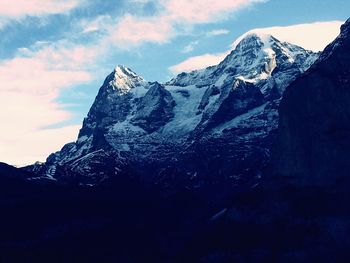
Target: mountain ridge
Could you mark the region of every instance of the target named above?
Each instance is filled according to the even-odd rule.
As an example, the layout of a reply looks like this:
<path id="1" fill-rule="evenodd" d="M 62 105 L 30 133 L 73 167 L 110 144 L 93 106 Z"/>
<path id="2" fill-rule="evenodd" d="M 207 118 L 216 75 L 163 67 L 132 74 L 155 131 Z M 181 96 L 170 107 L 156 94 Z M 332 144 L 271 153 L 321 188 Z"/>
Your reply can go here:
<path id="1" fill-rule="evenodd" d="M 207 165 L 213 166 L 217 171 L 211 171 L 210 181 L 215 180 L 215 174 L 222 180 L 227 180 L 234 184 L 241 179 L 243 171 L 254 163 L 251 173 L 256 175 L 266 161 L 271 142 L 270 133 L 277 128 L 276 112 L 282 94 L 285 88 L 293 79 L 304 71 L 318 55 L 294 45 L 281 42 L 272 36 L 262 39 L 257 35 L 250 35 L 241 40 L 235 49 L 218 65 L 203 70 L 180 74 L 164 84 L 148 82 L 127 67 L 119 65 L 104 81 L 79 133 L 78 140 L 74 143 L 67 144 L 61 151 L 49 156 L 45 164 L 32 168 L 40 176 L 48 175 L 54 179 L 67 180 L 70 176 L 76 178 L 79 183 L 95 184 L 108 178 L 130 170 L 149 181 L 168 184 L 163 177 L 164 173 L 172 174 L 189 187 L 197 187 L 205 181 Z M 243 131 L 234 126 L 227 125 L 225 129 L 218 132 L 217 128 L 231 122 L 239 116 L 247 116 L 239 122 Z M 226 160 L 229 165 L 222 161 L 210 161 L 208 157 L 214 154 Z M 197 156 L 203 156 L 197 165 L 190 164 Z M 227 136 L 233 136 L 227 145 L 223 142 Z M 243 158 L 250 159 L 243 166 L 239 160 Z M 254 161 L 258 151 L 263 156 Z M 247 115 L 248 111 L 254 113 L 252 116 Z M 218 142 L 217 148 L 222 148 L 219 152 L 215 149 Z M 236 148 L 233 152 L 230 147 Z M 206 145 L 211 145 L 210 150 Z"/>

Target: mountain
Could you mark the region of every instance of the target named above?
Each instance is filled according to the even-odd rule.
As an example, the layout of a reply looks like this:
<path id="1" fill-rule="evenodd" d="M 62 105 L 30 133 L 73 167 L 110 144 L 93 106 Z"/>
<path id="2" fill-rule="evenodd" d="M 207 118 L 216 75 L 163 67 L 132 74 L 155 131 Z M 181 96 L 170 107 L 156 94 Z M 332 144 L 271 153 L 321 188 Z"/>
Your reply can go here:
<path id="1" fill-rule="evenodd" d="M 288 87 L 280 107 L 280 120 L 275 152 L 271 170 L 276 176 L 288 178 L 297 184 L 308 185 L 332 185 L 342 183 L 349 180 L 350 163 L 349 159 L 350 153 L 350 80 L 350 19 L 341 28 L 341 33 L 323 52 L 313 66 Z"/>
<path id="2" fill-rule="evenodd" d="M 251 59 L 237 56 L 248 65 L 242 65 L 229 57 L 217 66 L 195 72 L 182 74 L 165 84 L 147 82 L 128 68 L 120 65 L 108 76 L 84 122 L 77 141 L 66 145 L 61 151 L 51 155 L 45 164 L 36 164 L 25 169 L 34 171 L 37 177 L 30 175 L 32 181 L 24 180 L 9 181 L 0 176 L 0 254 L 0 262 L 291 262 L 350 263 L 350 206 L 349 184 L 343 184 L 347 178 L 349 151 L 349 49 L 350 19 L 342 28 L 341 34 L 319 57 L 313 66 L 306 68 L 317 55 L 278 41 L 271 37 L 245 35 L 237 43 L 251 38 L 245 45 L 255 52 Z M 293 47 L 295 59 L 273 62 L 281 48 L 274 48 L 275 44 L 280 47 Z M 261 185 L 257 186 L 261 171 L 270 160 L 269 153 L 274 140 L 276 144 L 272 154 L 272 161 Z M 5 171 L 11 176 L 22 171 L 0 163 L 0 175 Z M 243 74 L 244 69 L 256 61 L 275 67 L 253 67 Z M 165 185 L 185 186 L 164 194 Z M 233 189 L 230 181 L 241 187 L 244 179 L 248 188 Z M 281 101 L 284 86 L 291 81 Z M 159 184 L 146 184 L 141 179 Z M 89 184 L 98 184 L 93 187 L 85 187 Z M 280 118 L 277 109 L 280 104 Z M 276 130 L 278 119 L 280 127 Z"/>
<path id="3" fill-rule="evenodd" d="M 191 188 L 197 188 L 209 183 L 225 182 L 229 185 L 254 185 L 258 183 L 263 168 L 269 160 L 273 134 L 277 127 L 279 102 L 285 88 L 314 62 L 319 55 L 294 45 L 280 41 L 270 35 L 246 34 L 236 45 L 234 49 L 220 64 L 201 70 L 180 74 L 166 83 L 149 83 L 126 66 L 117 66 L 104 82 L 84 122 L 76 142 L 65 145 L 62 150 L 49 156 L 45 164 L 39 164 L 29 167 L 39 176 L 55 180 L 72 181 L 84 184 L 95 184 L 115 176 L 130 175 L 138 177 L 145 181 L 170 186 L 181 185 Z"/>

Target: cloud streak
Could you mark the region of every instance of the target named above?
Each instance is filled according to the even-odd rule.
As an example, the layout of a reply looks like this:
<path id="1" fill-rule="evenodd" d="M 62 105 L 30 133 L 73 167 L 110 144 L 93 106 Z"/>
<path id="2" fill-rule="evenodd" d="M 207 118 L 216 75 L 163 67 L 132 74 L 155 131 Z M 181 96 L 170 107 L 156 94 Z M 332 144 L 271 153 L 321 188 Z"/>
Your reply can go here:
<path id="1" fill-rule="evenodd" d="M 187 45 L 180 51 L 183 53 L 189 53 L 193 51 L 196 45 L 197 46 L 199 43 L 198 39 L 197 41 L 193 41 L 191 42 Z"/>
<path id="2" fill-rule="evenodd" d="M 187 59 L 180 63 L 169 68 L 170 71 L 174 74 L 178 74 L 182 72 L 189 72 L 195 70 L 202 69 L 211 66 L 219 64 L 228 54 L 228 52 L 222 52 L 224 53 L 212 54 L 206 54 L 198 56 L 194 56 Z"/>
<path id="3" fill-rule="evenodd" d="M 226 29 L 217 29 L 206 33 L 206 36 L 209 37 L 222 35 L 226 35 L 230 33 L 230 31 Z"/>

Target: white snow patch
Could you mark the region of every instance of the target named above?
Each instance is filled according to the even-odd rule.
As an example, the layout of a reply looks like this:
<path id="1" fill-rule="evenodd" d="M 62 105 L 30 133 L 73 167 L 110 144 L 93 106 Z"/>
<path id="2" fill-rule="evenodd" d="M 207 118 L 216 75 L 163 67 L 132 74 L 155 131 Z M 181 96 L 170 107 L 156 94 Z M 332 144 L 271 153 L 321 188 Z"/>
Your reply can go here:
<path id="1" fill-rule="evenodd" d="M 145 131 L 141 128 L 130 123 L 128 119 L 124 121 L 116 123 L 112 128 L 115 133 L 124 133 L 128 131 L 135 132 L 139 132 L 144 133 Z"/>
<path id="2" fill-rule="evenodd" d="M 130 146 L 129 145 L 125 143 L 126 144 L 120 144 L 120 150 L 123 151 L 130 151 Z"/>
<path id="3" fill-rule="evenodd" d="M 231 120 L 218 126 L 219 127 L 215 128 L 214 133 L 222 133 L 224 129 L 230 128 L 237 127 L 241 121 L 248 119 L 256 114 L 257 114 L 263 111 L 263 110 L 267 104 L 266 102 L 265 104 L 264 104 L 249 111 L 248 112 L 238 116 Z"/>
<path id="4" fill-rule="evenodd" d="M 176 103 L 176 105 L 173 110 L 174 112 L 174 118 L 170 122 L 166 124 L 162 130 L 162 133 L 166 135 L 174 136 L 174 135 L 178 136 L 193 130 L 199 123 L 201 119 L 202 114 L 196 114 L 198 111 L 198 106 L 200 103 L 206 89 L 204 88 L 198 88 L 194 85 L 185 87 L 173 86 L 166 86 L 166 88 L 172 95 Z M 188 91 L 189 97 L 185 98 L 177 91 L 181 90 L 185 90 L 184 89 Z"/>
<path id="5" fill-rule="evenodd" d="M 144 86 L 141 84 L 145 84 L 146 82 L 145 80 L 130 69 L 124 66 L 119 65 L 115 68 L 114 73 L 114 78 L 109 84 L 116 90 L 123 94 L 128 93 L 129 91 L 137 86 Z"/>

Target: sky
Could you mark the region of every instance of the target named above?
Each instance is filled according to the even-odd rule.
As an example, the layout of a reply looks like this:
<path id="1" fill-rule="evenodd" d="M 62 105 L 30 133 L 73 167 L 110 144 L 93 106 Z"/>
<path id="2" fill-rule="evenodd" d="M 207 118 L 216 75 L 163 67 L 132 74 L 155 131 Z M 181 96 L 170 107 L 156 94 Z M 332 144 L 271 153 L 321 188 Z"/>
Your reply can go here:
<path id="1" fill-rule="evenodd" d="M 283 41 L 287 41 L 315 51 L 320 51 L 338 35 L 340 26 L 350 15 L 350 1 L 344 0 L 135 0 L 0 0 L 0 161 L 21 166 L 44 160 L 50 153 L 60 150 L 65 143 L 75 141 L 83 119 L 86 115 L 105 77 L 119 64 L 128 66 L 147 80 L 164 82 L 180 72 L 202 68 L 219 63 L 234 46 L 235 41 L 248 31 L 268 33 Z"/>

